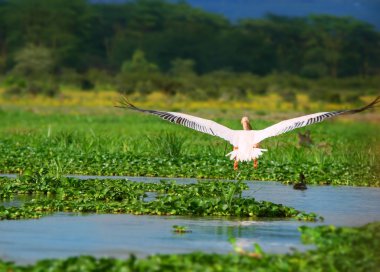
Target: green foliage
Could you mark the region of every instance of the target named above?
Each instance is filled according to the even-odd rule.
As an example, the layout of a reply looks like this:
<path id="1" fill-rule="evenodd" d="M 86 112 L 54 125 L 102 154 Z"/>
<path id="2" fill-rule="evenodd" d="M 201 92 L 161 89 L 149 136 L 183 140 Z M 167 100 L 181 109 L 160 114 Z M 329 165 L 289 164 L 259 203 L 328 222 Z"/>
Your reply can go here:
<path id="1" fill-rule="evenodd" d="M 114 81 L 113 77 L 109 74 L 109 72 L 105 70 L 101 70 L 94 68 L 90 68 L 86 73 L 81 81 L 85 80 L 91 83 L 94 89 L 95 88 L 101 90 L 108 89 L 112 89 L 113 87 Z M 65 82 L 64 79 L 63 82 Z"/>
<path id="2" fill-rule="evenodd" d="M 201 88 L 201 84 L 198 83 L 202 80 L 198 76 L 195 71 L 195 64 L 194 60 L 190 59 L 184 59 L 176 58 L 171 63 L 171 67 L 168 73 L 168 76 L 173 86 L 172 91 L 168 94 L 179 93 L 188 97 L 194 97 L 194 93 L 197 92 L 197 89 Z M 206 94 L 209 92 L 202 88 L 202 91 Z"/>
<path id="3" fill-rule="evenodd" d="M 49 96 L 55 96 L 59 90 L 58 85 L 54 81 L 53 71 L 54 65 L 54 60 L 51 51 L 47 48 L 40 46 L 29 45 L 16 53 L 15 60 L 16 63 L 11 73 L 10 77 L 6 81 L 7 88 L 5 94 L 6 95 L 22 95 L 29 94 L 34 95 L 41 94 Z"/>
<path id="4" fill-rule="evenodd" d="M 71 212 L 123 213 L 161 215 L 181 215 L 214 216 L 261 217 L 291 217 L 300 220 L 316 221 L 318 217 L 313 213 L 305 213 L 282 205 L 264 201 L 257 201 L 253 198 L 241 198 L 241 192 L 249 187 L 243 182 L 223 182 L 219 181 L 201 182 L 194 184 L 177 184 L 173 182 L 147 183 L 124 180 L 81 180 L 70 178 L 64 178 L 50 174 L 43 170 L 38 173 L 27 173 L 15 180 L 3 178 L 0 179 L 0 199 L 9 198 L 16 194 L 27 194 L 39 197 L 30 201 L 19 207 L 8 207 L 0 206 L 0 220 L 9 219 L 37 218 L 49 213 L 61 211 Z M 157 192 L 157 196 L 154 200 L 146 201 L 147 192 Z"/>
<path id="5" fill-rule="evenodd" d="M 99 43 L 95 40 L 99 38 L 92 35 L 92 29 L 95 27 L 93 13 L 91 6 L 87 1 L 83 0 L 72 1 L 58 0 L 51 1 L 47 0 L 36 0 L 32 1 L 17 0 L 6 1 L 0 8 L 4 13 L 0 20 L 4 22 L 5 28 L 5 44 L 10 50 L 10 56 L 20 48 L 26 47 L 29 44 L 41 46 L 50 49 L 57 62 L 58 66 L 62 66 L 70 68 L 82 68 L 87 60 L 97 61 L 95 54 L 99 53 L 97 46 Z M 92 39 L 95 44 L 89 41 Z M 87 67 L 92 67 L 93 63 Z"/>
<path id="6" fill-rule="evenodd" d="M 133 53 L 131 61 L 126 61 L 122 64 L 121 71 L 123 73 L 135 73 L 142 74 L 153 73 L 158 71 L 158 67 L 153 63 L 151 63 L 146 60 L 144 52 L 141 50 L 137 50 Z"/>
<path id="7" fill-rule="evenodd" d="M 178 233 L 191 233 L 192 231 L 187 228 L 189 227 L 183 226 L 173 225 L 172 228 L 173 228 L 173 232 Z"/>
<path id="8" fill-rule="evenodd" d="M 232 147 L 223 140 L 176 126 L 153 117 L 138 114 L 114 115 L 81 115 L 61 114 L 41 115 L 28 112 L 7 110 L 0 113 L 2 124 L 0 128 L 0 173 L 21 173 L 29 169 L 35 171 L 44 168 L 66 174 L 113 175 L 207 178 L 222 179 L 235 179 L 237 172 L 233 171 L 232 162 L 225 156 Z M 377 151 L 379 129 L 377 125 L 365 122 L 350 123 L 346 122 L 325 122 L 308 128 L 314 144 L 307 148 L 299 146 L 297 132 L 270 139 L 262 143 L 263 148 L 270 150 L 260 158 L 258 170 L 253 168 L 251 163 L 240 163 L 238 172 L 241 178 L 247 180 L 275 180 L 285 182 L 298 181 L 300 172 L 305 174 L 307 184 L 325 184 L 371 186 L 380 186 L 379 155 Z M 227 118 L 216 121 L 233 128 L 239 129 L 237 120 Z M 253 125 L 258 129 L 264 128 L 273 122 L 256 120 Z M 166 131 L 171 136 L 159 135 L 159 131 Z M 149 142 L 147 135 L 154 141 Z"/>
<path id="9" fill-rule="evenodd" d="M 288 254 L 269 254 L 262 251 L 259 246 L 255 245 L 256 250 L 255 254 L 246 253 L 234 254 L 219 254 L 196 252 L 188 254 L 154 255 L 147 258 L 138 259 L 133 255 L 127 259 L 102 258 L 98 259 L 90 256 L 71 257 L 63 260 L 59 259 L 42 260 L 32 265 L 20 265 L 0 260 L 0 270 L 9 271 L 32 271 L 126 271 L 358 271 L 373 272 L 378 271 L 380 260 L 378 253 L 380 249 L 380 223 L 372 223 L 359 228 L 322 226 L 315 228 L 301 228 L 302 236 L 312 241 L 315 245 L 316 249 L 303 252 L 296 251 Z"/>
<path id="10" fill-rule="evenodd" d="M 295 111 L 300 109 L 296 102 L 296 94 L 306 94 L 310 97 L 312 101 L 321 101 L 339 103 L 347 101 L 356 102 L 360 101 L 359 96 L 366 94 L 376 95 L 378 91 L 377 87 L 380 82 L 380 77 L 372 77 L 365 79 L 358 77 L 342 79 L 327 78 L 313 79 L 304 78 L 286 73 L 282 74 L 276 73 L 260 77 L 250 73 L 238 73 L 227 70 L 219 70 L 201 75 L 190 73 L 176 75 L 171 72 L 167 74 L 161 73 L 154 73 L 149 75 L 148 79 L 141 74 L 129 75 L 129 79 L 124 81 L 118 81 L 122 84 L 119 89 L 121 92 L 146 94 L 158 90 L 170 95 L 177 94 L 181 94 L 189 100 L 194 100 L 203 101 L 208 99 L 231 100 L 245 100 L 260 95 L 270 93 L 278 93 L 285 101 L 293 103 Z"/>
<path id="11" fill-rule="evenodd" d="M 181 59 L 177 58 L 179 59 L 174 59 L 171 63 L 171 68 L 170 73 L 174 76 L 190 76 L 195 75 L 195 73 L 194 69 L 195 63 L 193 60 L 189 59 Z"/>
<path id="12" fill-rule="evenodd" d="M 54 61 L 50 50 L 44 47 L 31 45 L 28 46 L 19 51 L 15 56 L 15 60 L 16 64 L 13 69 L 13 73 L 29 78 L 42 77 L 47 75 L 51 73 L 54 65 Z"/>
<path id="13" fill-rule="evenodd" d="M 170 65 L 181 59 L 189 62 L 180 64 L 200 74 L 204 74 L 223 69 L 230 69 L 231 71 L 267 75 L 274 73 L 288 73 L 311 78 L 361 76 L 377 75 L 380 68 L 379 33 L 374 26 L 350 17 L 336 17 L 328 15 L 313 15 L 293 18 L 284 16 L 270 15 L 260 19 L 248 19 L 232 23 L 220 15 L 210 13 L 191 6 L 181 1 L 128 1 L 117 4 L 94 3 L 83 0 L 74 1 L 56 0 L 8 0 L 0 4 L 0 69 L 10 71 L 14 65 L 16 52 L 30 44 L 37 45 L 51 50 L 58 68 L 73 69 L 83 74 L 94 68 L 117 74 L 123 65 L 122 73 L 134 66 L 124 61 L 132 57 L 142 60 L 140 52 L 144 52 L 149 60 L 149 65 L 144 64 L 144 72 L 148 67 L 165 72 L 172 70 Z"/>
<path id="14" fill-rule="evenodd" d="M 129 93 L 138 92 L 144 94 L 152 92 L 156 87 L 152 79 L 158 77 L 159 70 L 156 64 L 148 62 L 145 57 L 145 53 L 141 50 L 137 50 L 133 53 L 131 61 L 125 61 L 122 65 L 121 70 L 117 77 L 118 90 L 123 93 Z"/>
<path id="15" fill-rule="evenodd" d="M 328 226 L 320 226 L 315 228 L 301 227 L 302 239 L 305 243 L 316 245 L 318 249 L 330 253 L 323 256 L 320 254 L 315 254 L 313 260 L 310 260 L 310 264 L 318 265 L 319 262 L 324 265 L 328 270 L 350 271 L 354 269 L 356 271 L 377 271 L 380 264 L 380 258 L 377 253 L 380 248 L 380 236 L 379 232 L 380 228 L 380 223 L 376 222 L 359 228 L 355 228 Z M 314 252 L 319 252 L 317 251 L 311 251 L 309 256 Z"/>
<path id="16" fill-rule="evenodd" d="M 182 151 L 182 148 L 186 140 L 186 138 L 181 135 L 172 132 L 168 132 L 160 131 L 162 132 L 157 135 L 158 136 L 152 137 L 147 136 L 147 140 L 148 139 L 151 146 L 152 154 L 159 157 L 176 158 L 180 156 Z"/>

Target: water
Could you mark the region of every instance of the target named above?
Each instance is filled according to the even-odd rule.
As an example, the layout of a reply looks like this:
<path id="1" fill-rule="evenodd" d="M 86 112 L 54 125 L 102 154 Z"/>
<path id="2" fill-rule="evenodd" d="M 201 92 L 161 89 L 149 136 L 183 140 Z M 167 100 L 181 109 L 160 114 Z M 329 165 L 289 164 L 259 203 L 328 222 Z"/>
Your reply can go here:
<path id="1" fill-rule="evenodd" d="M 244 196 L 250 196 L 260 200 L 266 200 L 279 203 L 309 212 L 314 212 L 324 217 L 326 221 L 317 223 L 301 222 L 290 220 L 264 220 L 260 221 L 247 219 L 208 217 L 151 216 L 117 215 L 101 214 L 79 215 L 67 213 L 59 213 L 36 220 L 0 221 L 0 258 L 15 261 L 19 263 L 31 263 L 43 258 L 62 258 L 86 254 L 101 257 L 105 256 L 123 258 L 127 257 L 132 253 L 141 257 L 157 253 L 184 253 L 196 251 L 227 253 L 232 251 L 232 247 L 228 241 L 229 237 L 236 237 L 238 245 L 248 249 L 252 247 L 253 243 L 259 243 L 265 251 L 278 253 L 290 251 L 293 247 L 302 250 L 311 246 L 302 246 L 297 226 L 304 225 L 332 224 L 342 226 L 358 226 L 369 222 L 380 221 L 380 188 L 324 186 L 311 186 L 305 191 L 294 190 L 289 186 L 274 182 L 249 182 L 250 189 L 244 192 Z M 180 225 L 187 226 L 193 232 L 184 234 L 172 233 L 172 225 Z M 146 178 L 130 178 L 134 180 L 152 182 L 158 179 Z M 17 199 L 5 205 L 19 205 L 24 199 Z M 180 179 L 179 182 L 194 182 L 194 179 Z"/>
<path id="2" fill-rule="evenodd" d="M 23 205 L 23 203 L 32 199 L 33 199 L 33 197 L 28 195 L 16 195 L 15 197 L 9 200 L 0 201 L 0 205 L 2 205 L 6 207 L 19 207 Z"/>

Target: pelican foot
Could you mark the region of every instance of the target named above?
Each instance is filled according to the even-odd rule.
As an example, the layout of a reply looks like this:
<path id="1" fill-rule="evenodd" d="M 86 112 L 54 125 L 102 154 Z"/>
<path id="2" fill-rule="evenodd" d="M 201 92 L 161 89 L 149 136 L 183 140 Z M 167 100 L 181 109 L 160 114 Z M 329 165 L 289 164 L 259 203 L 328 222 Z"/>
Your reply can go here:
<path id="1" fill-rule="evenodd" d="M 236 159 L 234 162 L 234 167 L 233 165 L 234 169 L 234 170 L 238 170 L 238 162 Z"/>
<path id="2" fill-rule="evenodd" d="M 256 158 L 254 161 L 253 167 L 256 169 L 258 168 L 258 161 Z"/>

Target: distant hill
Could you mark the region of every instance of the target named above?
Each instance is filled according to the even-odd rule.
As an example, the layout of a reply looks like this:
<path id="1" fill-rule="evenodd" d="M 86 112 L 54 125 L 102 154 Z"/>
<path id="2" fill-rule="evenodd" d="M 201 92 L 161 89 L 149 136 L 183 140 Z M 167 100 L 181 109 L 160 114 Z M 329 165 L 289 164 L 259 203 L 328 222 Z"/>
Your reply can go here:
<path id="1" fill-rule="evenodd" d="M 211 12 L 222 14 L 231 20 L 237 20 L 243 18 L 259 18 L 268 13 L 272 13 L 280 15 L 295 16 L 304 16 L 310 14 L 328 14 L 338 16 L 350 16 L 367 22 L 374 25 L 380 30 L 380 0 L 268 0 L 264 1 L 260 0 L 187 0 L 185 1 L 193 6 L 198 7 Z M 127 0 L 90 0 L 93 2 L 98 2 L 121 3 L 129 1 Z M 169 2 L 179 2 L 175 0 Z"/>

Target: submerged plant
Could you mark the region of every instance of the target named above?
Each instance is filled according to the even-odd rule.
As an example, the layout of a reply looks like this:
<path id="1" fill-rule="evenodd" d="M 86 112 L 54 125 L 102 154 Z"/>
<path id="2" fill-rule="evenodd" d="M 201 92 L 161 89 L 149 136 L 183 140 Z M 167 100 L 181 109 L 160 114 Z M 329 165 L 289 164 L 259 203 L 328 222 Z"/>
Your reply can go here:
<path id="1" fill-rule="evenodd" d="M 173 232 L 178 233 L 188 233 L 193 232 L 189 229 L 187 229 L 189 228 L 185 226 L 173 225 L 172 228 L 173 228 Z"/>

